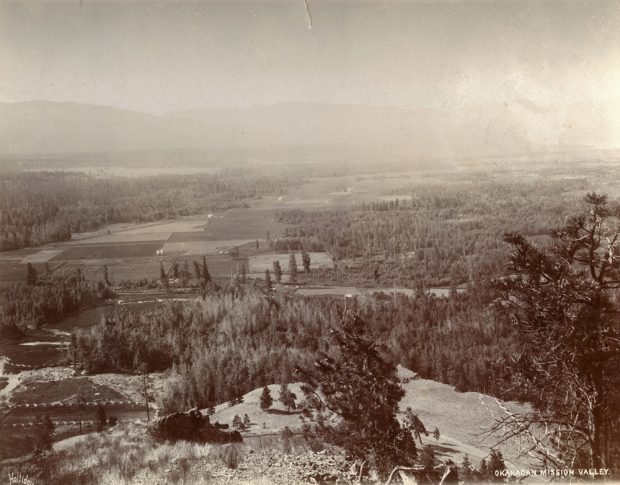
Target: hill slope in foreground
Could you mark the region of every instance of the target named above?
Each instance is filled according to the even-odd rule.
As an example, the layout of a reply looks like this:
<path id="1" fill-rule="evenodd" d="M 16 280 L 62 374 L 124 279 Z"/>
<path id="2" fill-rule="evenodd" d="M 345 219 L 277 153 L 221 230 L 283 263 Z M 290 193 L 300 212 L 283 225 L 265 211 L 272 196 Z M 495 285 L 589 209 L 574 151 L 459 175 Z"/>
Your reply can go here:
<path id="1" fill-rule="evenodd" d="M 397 369 L 406 393 L 400 404 L 400 410 L 403 414 L 408 406 L 420 418 L 429 433 L 428 437 L 422 437 L 423 445 L 432 444 L 439 459 L 450 459 L 459 464 L 466 454 L 476 467 L 480 462 L 501 439 L 499 434 L 490 434 L 486 432 L 499 418 L 505 417 L 507 412 L 525 412 L 528 408 L 524 405 L 511 402 L 506 403 L 490 396 L 474 392 L 459 393 L 452 386 L 434 381 L 420 378 L 413 372 L 399 365 Z M 216 407 L 216 413 L 211 417 L 211 422 L 231 423 L 236 415 L 243 419 L 246 413 L 252 423 L 245 434 L 249 437 L 279 433 L 286 426 L 295 431 L 299 431 L 303 425 L 300 413 L 287 413 L 283 405 L 277 401 L 280 385 L 269 385 L 269 389 L 275 402 L 268 413 L 260 409 L 260 397 L 262 389 L 256 389 L 245 395 L 242 403 L 229 407 L 226 403 Z M 508 468 L 521 468 L 527 464 L 527 460 L 519 456 L 519 447 L 516 441 L 509 441 L 496 447 L 502 452 Z M 290 384 L 289 388 L 299 399 L 304 398 L 300 383 Z M 432 437 L 432 432 L 436 427 L 440 432 L 439 441 Z M 306 419 L 306 423 L 312 423 Z"/>
<path id="2" fill-rule="evenodd" d="M 301 435 L 302 425 L 311 421 L 299 412 L 288 412 L 278 400 L 279 385 L 270 385 L 270 390 L 275 403 L 268 412 L 260 409 L 261 387 L 245 395 L 242 402 L 232 406 L 225 404 L 217 406 L 210 421 L 231 424 L 235 416 L 248 417 L 251 425 L 243 433 L 244 443 L 232 445 L 203 445 L 181 442 L 174 444 L 159 444 L 152 441 L 143 422 L 122 422 L 109 431 L 78 436 L 54 444 L 56 453 L 47 460 L 54 460 L 53 467 L 60 483 L 150 484 L 165 483 L 268 483 L 287 484 L 319 481 L 328 478 L 345 477 L 351 474 L 350 464 L 339 450 L 311 451 Z M 490 448 L 499 440 L 499 436 L 480 437 L 482 433 L 507 411 L 525 410 L 524 406 L 513 403 L 503 403 L 492 397 L 477 393 L 459 393 L 451 386 L 419 378 L 412 372 L 399 366 L 399 372 L 406 394 L 401 403 L 401 413 L 409 406 L 420 418 L 429 432 L 429 437 L 422 437 L 423 444 L 432 445 L 439 460 L 451 459 L 459 464 L 466 454 L 475 466 L 488 455 Z M 509 468 L 523 468 L 526 464 L 518 455 L 518 442 L 507 442 L 500 447 Z M 303 397 L 299 382 L 288 386 L 300 401 Z M 289 439 L 283 440 L 281 433 L 285 426 L 293 432 Z M 430 435 L 436 426 L 440 432 L 439 440 Z"/>

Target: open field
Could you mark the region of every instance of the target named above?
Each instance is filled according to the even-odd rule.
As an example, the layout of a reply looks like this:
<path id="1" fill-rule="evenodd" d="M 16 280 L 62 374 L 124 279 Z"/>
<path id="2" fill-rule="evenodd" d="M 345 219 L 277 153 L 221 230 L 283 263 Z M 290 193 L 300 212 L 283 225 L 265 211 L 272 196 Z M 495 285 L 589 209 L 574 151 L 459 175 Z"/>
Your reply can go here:
<path id="1" fill-rule="evenodd" d="M 206 257 L 207 265 L 211 276 L 220 277 L 228 277 L 232 274 L 235 274 L 240 268 L 242 264 L 246 265 L 246 271 L 247 269 L 247 260 L 243 258 L 235 259 L 230 255 L 226 254 L 208 254 Z M 202 264 L 202 255 L 185 255 L 183 256 L 179 256 L 173 261 L 181 267 L 183 266 L 185 261 L 187 261 L 189 266 L 190 271 L 193 275 L 194 270 L 193 265 L 193 260 Z"/>
<path id="2" fill-rule="evenodd" d="M 279 223 L 274 219 L 274 209 L 263 202 L 257 207 L 241 209 L 231 209 L 222 213 L 216 214 L 211 218 L 206 226 L 205 232 L 210 240 L 260 239 L 265 239 L 267 231 L 274 238 L 284 231 L 287 225 Z"/>
<path id="3" fill-rule="evenodd" d="M 250 243 L 254 243 L 255 240 L 247 239 L 235 240 L 219 240 L 215 241 L 209 240 L 198 240 L 183 242 L 184 241 L 174 242 L 167 242 L 163 247 L 164 255 L 194 255 L 217 254 L 223 253 L 234 247 L 238 247 Z"/>
<path id="4" fill-rule="evenodd" d="M 143 224 L 129 223 L 111 225 L 96 231 L 77 234 L 72 237 L 71 243 L 77 244 L 84 243 L 106 243 L 140 241 L 158 241 L 167 240 L 174 232 L 203 232 L 210 215 L 203 215 L 201 216 L 194 216 L 173 221 L 162 221 Z"/>
<path id="5" fill-rule="evenodd" d="M 22 263 L 44 263 L 49 261 L 61 254 L 64 251 L 60 249 L 53 249 L 49 250 L 42 250 L 35 253 L 31 255 L 29 255 L 22 259 Z"/>
<path id="6" fill-rule="evenodd" d="M 288 273 L 288 266 L 290 257 L 288 253 L 277 253 L 266 253 L 249 255 L 249 267 L 250 273 L 263 273 L 262 277 L 267 269 L 271 272 L 273 271 L 273 262 L 278 260 L 284 273 Z M 333 267 L 333 261 L 327 252 L 309 252 L 311 260 L 311 269 L 324 268 L 329 268 Z M 300 252 L 295 252 L 295 259 L 297 264 L 298 272 L 303 273 L 304 271 Z"/>
<path id="7" fill-rule="evenodd" d="M 162 247 L 161 243 L 149 241 L 147 242 L 121 243 L 73 245 L 66 248 L 53 259 L 56 260 L 71 260 L 94 259 L 129 258 L 135 257 L 154 256 L 156 251 Z"/>
<path id="8" fill-rule="evenodd" d="M 169 232 L 142 232 L 138 233 L 126 232 L 117 232 L 119 233 L 108 234 L 77 241 L 72 241 L 66 244 L 76 245 L 85 244 L 111 244 L 118 243 L 149 242 L 158 241 L 165 242 L 170 237 L 171 233 Z"/>

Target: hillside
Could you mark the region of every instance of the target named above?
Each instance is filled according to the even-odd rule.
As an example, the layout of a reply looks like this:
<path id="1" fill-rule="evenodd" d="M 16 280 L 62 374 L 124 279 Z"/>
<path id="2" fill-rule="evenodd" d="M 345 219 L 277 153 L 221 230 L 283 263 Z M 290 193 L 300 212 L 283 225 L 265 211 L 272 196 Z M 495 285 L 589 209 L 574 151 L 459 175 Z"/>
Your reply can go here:
<path id="1" fill-rule="evenodd" d="M 474 392 L 460 393 L 451 386 L 430 380 L 417 378 L 416 374 L 398 365 L 399 376 L 403 382 L 403 387 L 406 393 L 400 404 L 401 414 L 409 407 L 421 419 L 429 433 L 429 437 L 422 437 L 423 444 L 432 444 L 436 449 L 437 455 L 442 459 L 450 459 L 459 464 L 467 454 L 474 465 L 478 465 L 481 459 L 487 457 L 492 447 L 500 440 L 500 436 L 481 436 L 495 421 L 505 413 L 505 409 L 512 411 L 527 410 L 526 406 L 515 403 L 505 403 L 490 396 Z M 246 413 L 252 424 L 245 434 L 249 436 L 274 434 L 280 432 L 287 425 L 291 430 L 300 431 L 304 421 L 300 420 L 301 413 L 287 413 L 283 405 L 277 400 L 280 385 L 269 385 L 274 404 L 268 412 L 261 410 L 259 405 L 262 388 L 256 389 L 245 395 L 242 403 L 231 406 L 224 404 L 217 406 L 210 421 L 231 424 L 236 414 L 242 419 Z M 518 442 L 508 442 L 499 446 L 508 467 L 516 468 L 527 464 L 527 460 L 519 456 Z M 289 389 L 296 394 L 298 401 L 302 399 L 301 383 L 289 384 Z M 440 440 L 436 440 L 430 435 L 436 426 L 440 431 Z"/>
<path id="2" fill-rule="evenodd" d="M 87 483 L 168 483 L 186 479 L 188 483 L 198 483 L 208 479 L 209 483 L 271 483 L 282 484 L 311 482 L 319 477 L 335 476 L 348 477 L 350 464 L 338 450 L 331 449 L 318 453 L 311 451 L 300 434 L 302 422 L 300 411 L 287 412 L 278 399 L 279 385 L 268 386 L 275 402 L 268 413 L 260 409 L 261 387 L 244 395 L 241 403 L 231 406 L 226 403 L 217 406 L 210 421 L 231 425 L 236 414 L 242 419 L 247 414 L 251 423 L 249 429 L 243 431 L 244 443 L 237 445 L 203 445 L 181 442 L 174 444 L 157 444 L 150 437 L 144 422 L 122 421 L 113 429 L 104 433 L 92 433 L 63 440 L 54 444 L 56 465 L 68 480 L 87 479 Z M 503 406 L 515 410 L 524 408 L 514 403 L 502 403 L 492 397 L 477 393 L 459 393 L 451 386 L 419 378 L 412 372 L 399 366 L 398 372 L 406 393 L 401 403 L 401 414 L 408 406 L 418 415 L 430 433 L 437 427 L 440 431 L 439 441 L 430 435 L 422 438 L 424 445 L 431 444 L 439 460 L 452 460 L 459 464 L 466 454 L 475 466 L 488 455 L 493 439 L 481 440 L 479 433 L 494 422 L 494 418 L 503 412 Z M 516 443 L 506 443 L 500 448 L 509 468 L 523 467 L 527 463 L 519 458 Z M 286 445 L 283 441 L 281 433 L 286 425 L 294 433 Z M 299 401 L 303 396 L 298 382 L 288 385 Z M 99 460 L 95 462 L 88 457 L 95 449 Z"/>
<path id="3" fill-rule="evenodd" d="M 428 108 L 405 109 L 386 106 L 370 106 L 309 103 L 288 103 L 240 108 L 217 108 L 156 114 L 150 114 L 110 107 L 61 102 L 32 101 L 17 103 L 0 103 L 0 157 L 64 154 L 139 151 L 225 149 L 236 156 L 251 156 L 257 151 L 272 151 L 272 158 L 298 157 L 300 152 L 310 151 L 315 156 L 339 154 L 349 160 L 353 157 L 370 157 L 382 159 L 427 159 L 441 157 L 453 159 L 475 156 L 503 157 L 563 150 L 573 150 L 578 147 L 607 145 L 611 136 L 608 130 L 593 130 L 587 127 L 571 125 L 570 133 L 560 127 L 553 127 L 554 134 L 541 135 L 528 129 L 527 118 L 519 107 L 493 103 L 473 106 L 456 113 L 448 109 Z M 601 106 L 576 106 L 570 110 L 570 119 L 577 117 L 586 109 L 604 125 L 610 114 Z"/>

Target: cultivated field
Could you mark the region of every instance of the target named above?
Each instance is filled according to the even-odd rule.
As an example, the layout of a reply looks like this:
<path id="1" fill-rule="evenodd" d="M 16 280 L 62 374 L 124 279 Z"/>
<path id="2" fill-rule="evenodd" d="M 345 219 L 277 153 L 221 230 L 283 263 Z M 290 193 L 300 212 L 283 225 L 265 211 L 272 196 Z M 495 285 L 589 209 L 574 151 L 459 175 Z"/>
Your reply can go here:
<path id="1" fill-rule="evenodd" d="M 53 260 L 63 261 L 99 259 L 126 258 L 134 258 L 139 257 L 154 256 L 157 250 L 162 248 L 161 243 L 149 241 L 150 242 L 135 242 L 130 244 L 124 243 L 96 244 L 74 245 L 68 246 L 57 255 Z"/>
<path id="2" fill-rule="evenodd" d="M 411 198 L 398 190 L 403 184 L 413 182 L 412 177 L 422 178 L 424 174 L 378 174 L 371 176 L 348 176 L 317 178 L 292 189 L 286 194 L 252 200 L 249 207 L 228 210 L 223 212 L 186 217 L 178 220 L 143 223 L 118 223 L 93 231 L 75 234 L 70 241 L 38 247 L 0 253 L 0 283 L 9 284 L 25 280 L 25 265 L 30 262 L 39 274 L 67 275 L 79 268 L 87 280 L 97 281 L 103 278 L 103 266 L 107 265 L 112 283 L 145 278 L 149 280 L 159 279 L 161 262 L 167 272 L 176 263 L 183 264 L 185 260 L 201 259 L 205 254 L 212 276 L 228 276 L 239 269 L 240 262 L 227 253 L 234 248 L 239 248 L 241 258 L 248 258 L 248 274 L 262 277 L 266 269 L 272 269 L 273 261 L 277 259 L 286 273 L 288 266 L 288 254 L 265 254 L 265 240 L 268 234 L 273 240 L 282 234 L 287 226 L 276 221 L 276 211 L 300 207 L 311 210 L 341 208 L 381 199 Z M 327 253 L 311 253 L 312 268 L 329 268 L 334 264 Z M 304 271 L 298 254 L 297 259 L 299 272 Z M 255 241 L 259 241 L 259 251 L 255 247 Z M 163 255 L 155 254 L 162 248 Z"/>
<path id="3" fill-rule="evenodd" d="M 275 209 L 263 201 L 258 207 L 254 207 L 241 209 L 232 209 L 219 214 L 215 214 L 209 221 L 205 229 L 208 239 L 217 241 L 220 240 L 227 240 L 244 239 L 253 240 L 257 239 L 264 240 L 268 231 L 273 239 L 285 230 L 287 225 L 279 223 L 274 219 Z"/>

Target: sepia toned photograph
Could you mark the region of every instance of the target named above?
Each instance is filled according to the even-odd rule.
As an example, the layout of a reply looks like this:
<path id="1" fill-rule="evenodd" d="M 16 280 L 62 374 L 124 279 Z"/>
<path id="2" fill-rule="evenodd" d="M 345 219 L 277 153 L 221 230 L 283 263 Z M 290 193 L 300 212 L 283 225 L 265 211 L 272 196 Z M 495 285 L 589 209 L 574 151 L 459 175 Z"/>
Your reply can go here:
<path id="1" fill-rule="evenodd" d="M 0 0 L 0 485 L 391 485 L 620 483 L 620 0 Z"/>

